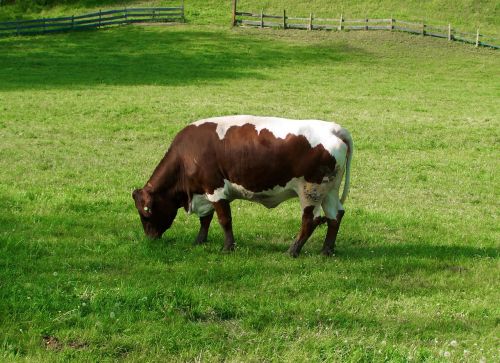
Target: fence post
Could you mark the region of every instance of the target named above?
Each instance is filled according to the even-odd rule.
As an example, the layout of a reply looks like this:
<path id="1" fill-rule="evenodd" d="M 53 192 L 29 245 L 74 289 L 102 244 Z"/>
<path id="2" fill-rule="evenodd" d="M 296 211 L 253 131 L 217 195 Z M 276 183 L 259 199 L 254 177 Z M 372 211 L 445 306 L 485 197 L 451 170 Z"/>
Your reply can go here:
<path id="1" fill-rule="evenodd" d="M 448 24 L 448 41 L 451 41 L 452 39 L 451 28 L 451 24 Z"/>
<path id="2" fill-rule="evenodd" d="M 101 28 L 101 22 L 102 16 L 101 12 L 102 12 L 100 8 L 99 13 L 99 23 L 98 27 Z"/>
<path id="3" fill-rule="evenodd" d="M 390 23 L 390 29 L 391 31 L 394 30 L 394 20 L 391 16 Z"/>
<path id="4" fill-rule="evenodd" d="M 368 18 L 365 19 L 366 25 L 365 26 L 365 30 L 368 30 Z"/>
<path id="5" fill-rule="evenodd" d="M 477 29 L 476 36 L 475 48 L 476 47 L 480 46 L 479 45 L 479 35 L 480 37 L 479 29 Z"/>
<path id="6" fill-rule="evenodd" d="M 261 9 L 260 23 L 260 27 L 263 28 L 264 26 L 264 18 L 263 9 Z"/>
<path id="7" fill-rule="evenodd" d="M 152 17 L 152 21 L 155 22 L 155 10 L 153 10 Z"/>
<path id="8" fill-rule="evenodd" d="M 125 23 L 129 24 L 128 23 L 128 11 L 126 6 L 124 9 Z"/>
<path id="9" fill-rule="evenodd" d="M 308 30 L 312 30 L 313 29 L 312 20 L 313 18 L 312 13 L 311 11 L 309 19 L 309 23 Z"/>
<path id="10" fill-rule="evenodd" d="M 43 19 L 43 33 L 47 32 L 46 31 L 46 22 L 44 17 Z"/>
<path id="11" fill-rule="evenodd" d="M 343 14 L 341 14 L 340 19 L 340 21 L 338 29 L 340 32 L 343 28 L 343 19 L 344 21 L 343 16 Z"/>
<path id="12" fill-rule="evenodd" d="M 74 15 L 72 15 L 72 19 L 71 28 L 74 29 Z"/>
<path id="13" fill-rule="evenodd" d="M 236 20 L 237 4 L 237 0 L 233 0 L 232 9 L 232 25 L 233 27 L 236 26 Z"/>
<path id="14" fill-rule="evenodd" d="M 283 29 L 286 30 L 286 10 L 283 10 Z"/>
<path id="15" fill-rule="evenodd" d="M 185 22 L 185 18 L 184 7 L 185 3 L 184 5 L 184 0 L 182 0 L 181 3 L 181 14 L 182 22 Z"/>
<path id="16" fill-rule="evenodd" d="M 421 32 L 422 36 L 425 36 L 425 24 L 426 23 L 422 22 L 421 27 Z"/>

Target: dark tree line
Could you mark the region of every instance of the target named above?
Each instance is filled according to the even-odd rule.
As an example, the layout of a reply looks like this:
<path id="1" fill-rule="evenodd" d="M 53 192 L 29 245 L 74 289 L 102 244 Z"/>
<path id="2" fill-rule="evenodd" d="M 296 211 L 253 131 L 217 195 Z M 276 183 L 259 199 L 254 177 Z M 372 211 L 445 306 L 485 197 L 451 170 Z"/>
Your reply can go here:
<path id="1" fill-rule="evenodd" d="M 70 4 L 77 4 L 93 6 L 124 3 L 128 1 L 112 0 L 0 0 L 0 5 L 18 5 L 23 7 L 42 6 L 46 6 Z"/>

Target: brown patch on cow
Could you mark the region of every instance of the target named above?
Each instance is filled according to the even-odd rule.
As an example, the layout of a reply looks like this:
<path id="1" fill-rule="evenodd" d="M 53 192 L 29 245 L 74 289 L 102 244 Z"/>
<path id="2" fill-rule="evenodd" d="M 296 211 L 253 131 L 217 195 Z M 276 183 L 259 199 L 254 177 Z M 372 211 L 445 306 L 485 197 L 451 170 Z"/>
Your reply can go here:
<path id="1" fill-rule="evenodd" d="M 222 166 L 227 179 L 240 185 L 253 192 L 258 192 L 270 189 L 276 186 L 284 186 L 293 178 L 304 177 L 306 181 L 317 184 L 321 183 L 328 170 L 335 170 L 335 160 L 327 150 L 321 145 L 312 148 L 305 136 L 288 134 L 285 139 L 276 138 L 273 133 L 266 129 L 261 130 L 259 134 L 253 124 L 247 124 L 240 127 L 232 127 L 228 129 L 224 138 L 219 143 L 220 152 L 223 153 Z"/>

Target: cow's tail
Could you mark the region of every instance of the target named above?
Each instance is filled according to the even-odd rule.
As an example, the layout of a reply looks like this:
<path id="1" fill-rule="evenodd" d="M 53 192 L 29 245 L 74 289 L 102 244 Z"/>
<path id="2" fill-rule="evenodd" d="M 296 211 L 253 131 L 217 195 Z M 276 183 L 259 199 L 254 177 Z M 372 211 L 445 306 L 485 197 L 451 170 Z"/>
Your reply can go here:
<path id="1" fill-rule="evenodd" d="M 343 128 L 336 134 L 347 146 L 346 164 L 345 171 L 345 179 L 343 191 L 340 200 L 343 205 L 347 197 L 349 192 L 350 180 L 350 175 L 351 163 L 353 155 L 354 148 L 352 138 L 350 134 L 346 129 Z"/>

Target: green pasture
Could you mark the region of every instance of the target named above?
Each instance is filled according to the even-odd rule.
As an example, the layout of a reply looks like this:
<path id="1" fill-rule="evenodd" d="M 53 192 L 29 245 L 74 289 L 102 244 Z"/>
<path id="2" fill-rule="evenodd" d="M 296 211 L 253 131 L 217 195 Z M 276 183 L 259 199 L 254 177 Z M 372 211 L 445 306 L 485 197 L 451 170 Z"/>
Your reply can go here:
<path id="1" fill-rule="evenodd" d="M 500 60 L 498 51 L 405 34 L 385 32 L 347 32 L 341 33 L 245 29 L 191 24 L 165 27 L 127 27 L 62 35 L 0 39 L 0 362 L 88 361 L 175 362 L 242 362 L 451 361 L 499 361 L 499 212 Z M 197 219 L 181 211 L 172 228 L 158 242 L 145 239 L 130 193 L 144 184 L 178 130 L 193 120 L 223 114 L 251 114 L 334 120 L 351 130 L 355 145 L 351 191 L 333 259 L 319 256 L 326 228 L 318 228 L 297 260 L 285 253 L 300 227 L 300 209 L 295 199 L 273 210 L 238 200 L 232 204 L 237 250 L 232 254 L 222 254 L 222 231 L 214 219 L 206 246 L 192 246 L 198 227 Z"/>

